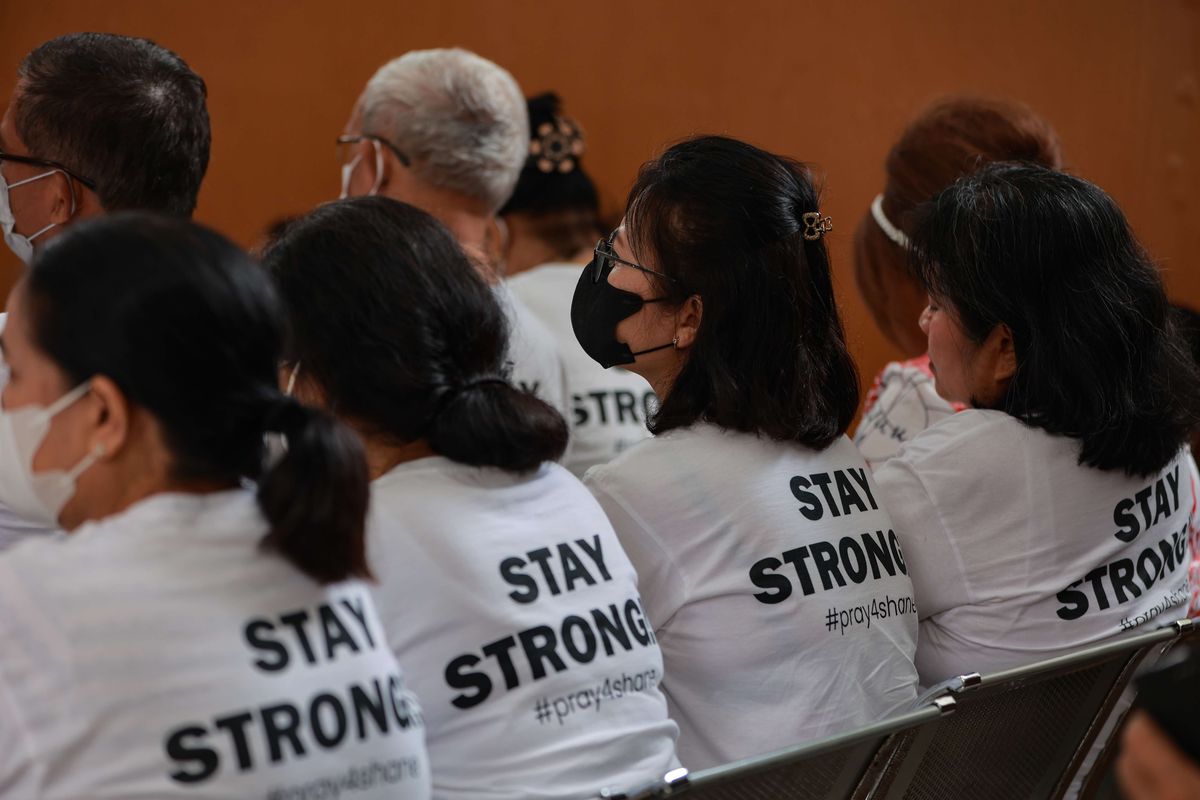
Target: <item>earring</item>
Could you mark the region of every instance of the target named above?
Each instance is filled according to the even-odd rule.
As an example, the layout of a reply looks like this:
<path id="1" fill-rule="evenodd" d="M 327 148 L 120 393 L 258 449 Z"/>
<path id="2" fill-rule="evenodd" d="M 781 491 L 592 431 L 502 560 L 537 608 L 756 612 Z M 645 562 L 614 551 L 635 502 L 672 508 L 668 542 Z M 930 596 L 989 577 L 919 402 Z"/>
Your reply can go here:
<path id="1" fill-rule="evenodd" d="M 676 349 L 677 349 L 678 343 L 678 337 L 674 337 L 672 341 L 672 347 Z"/>

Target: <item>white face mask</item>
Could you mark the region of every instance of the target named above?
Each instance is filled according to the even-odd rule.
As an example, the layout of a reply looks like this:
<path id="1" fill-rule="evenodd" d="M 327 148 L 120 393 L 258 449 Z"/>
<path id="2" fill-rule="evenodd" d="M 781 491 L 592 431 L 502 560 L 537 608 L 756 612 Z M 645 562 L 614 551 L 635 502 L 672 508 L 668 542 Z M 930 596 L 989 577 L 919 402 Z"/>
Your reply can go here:
<path id="1" fill-rule="evenodd" d="M 33 256 L 33 240 L 53 228 L 58 223 L 51 223 L 28 237 L 15 232 L 15 218 L 12 212 L 9 197 L 9 190 L 43 179 L 62 170 L 51 170 L 44 173 L 11 184 L 7 183 L 2 173 L 0 173 L 0 225 L 6 245 L 26 264 L 31 263 Z M 72 199 L 72 215 L 75 210 L 73 197 Z"/>
<path id="2" fill-rule="evenodd" d="M 381 185 L 383 174 L 383 156 L 379 140 L 370 139 L 375 155 L 376 177 L 374 184 L 366 196 L 372 196 L 376 195 Z M 342 166 L 342 184 L 339 199 L 347 199 L 349 195 L 349 187 L 354 170 L 361 161 L 362 157 L 360 153 L 347 164 Z"/>
<path id="3" fill-rule="evenodd" d="M 0 501 L 18 515 L 28 520 L 57 527 L 59 514 L 74 494 L 76 479 L 104 453 L 100 446 L 68 471 L 56 470 L 35 473 L 32 468 L 33 459 L 45 438 L 53 418 L 85 395 L 91 386 L 89 381 L 76 387 L 47 408 L 31 405 L 9 411 L 0 406 Z"/>

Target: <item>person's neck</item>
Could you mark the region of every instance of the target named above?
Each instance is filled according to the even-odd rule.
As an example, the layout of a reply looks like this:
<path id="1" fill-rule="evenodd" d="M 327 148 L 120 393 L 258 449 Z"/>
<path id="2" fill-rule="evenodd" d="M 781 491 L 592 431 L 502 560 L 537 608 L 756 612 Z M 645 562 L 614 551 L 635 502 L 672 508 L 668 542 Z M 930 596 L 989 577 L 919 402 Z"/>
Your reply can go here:
<path id="1" fill-rule="evenodd" d="M 370 480 L 374 481 L 401 464 L 436 455 L 426 439 L 422 438 L 415 441 L 397 445 L 384 442 L 376 438 L 363 437 L 366 453 Z"/>
<path id="2" fill-rule="evenodd" d="M 125 512 L 133 506 L 156 495 L 167 494 L 182 494 L 205 495 L 237 488 L 237 482 L 202 480 L 179 480 L 171 478 L 168 473 L 157 472 L 140 475 L 130 474 L 129 479 L 117 482 L 86 505 L 87 513 L 83 513 L 74 502 L 64 508 L 61 523 L 65 531 L 72 532 L 86 522 L 99 520 Z"/>
<path id="3" fill-rule="evenodd" d="M 494 268 L 489 250 L 488 235 L 493 223 L 493 214 L 479 202 L 455 192 L 431 187 L 423 187 L 406 201 L 424 210 L 444 225 L 452 234 L 474 264 L 478 266 L 489 284 L 494 284 L 500 279 Z"/>
<path id="4" fill-rule="evenodd" d="M 556 257 L 551 246 L 547 244 L 543 258 L 528 259 L 518 264 L 511 262 L 506 264 L 505 278 L 509 278 L 547 264 L 583 266 L 589 263 L 593 257 L 594 252 L 592 246 L 581 250 L 569 257 L 565 258 Z"/>
<path id="5" fill-rule="evenodd" d="M 638 369 L 630 369 L 631 365 L 627 365 L 625 369 L 632 371 L 644 378 L 650 385 L 660 404 L 666 400 L 673 387 L 677 373 L 667 369 L 652 370 Z"/>
<path id="6" fill-rule="evenodd" d="M 462 247 L 472 255 L 486 256 L 488 231 L 491 217 L 460 208 L 448 208 L 432 212 L 450 231 Z"/>

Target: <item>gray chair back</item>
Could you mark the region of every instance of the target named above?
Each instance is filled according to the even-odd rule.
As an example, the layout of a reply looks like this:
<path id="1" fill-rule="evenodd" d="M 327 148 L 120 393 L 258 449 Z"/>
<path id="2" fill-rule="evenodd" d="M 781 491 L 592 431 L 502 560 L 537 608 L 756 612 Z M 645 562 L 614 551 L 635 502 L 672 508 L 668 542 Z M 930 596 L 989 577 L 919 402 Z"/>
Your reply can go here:
<path id="1" fill-rule="evenodd" d="M 1026 666 L 987 674 L 962 676 L 922 698 L 953 697 L 957 702 L 956 713 L 915 737 L 902 761 L 891 765 L 870 796 L 884 800 L 996 800 L 1058 798 L 1064 797 L 1094 747 L 1103 746 L 1098 740 L 1137 667 L 1147 656 L 1155 656 L 1192 628 L 1187 620 L 1159 629 Z"/>
<path id="2" fill-rule="evenodd" d="M 955 701 L 951 698 L 938 698 L 914 710 L 850 732 L 725 765 L 691 773 L 682 769 L 670 773 L 662 779 L 624 793 L 606 792 L 600 796 L 614 800 L 655 800 L 685 796 L 694 800 L 763 800 L 767 798 L 795 798 L 799 800 L 820 800 L 850 797 L 877 772 L 880 752 L 901 746 L 924 726 L 933 724 L 941 717 L 953 711 Z"/>
<path id="3" fill-rule="evenodd" d="M 1081 783 L 1087 788 L 1099 783 L 1094 773 L 1107 766 L 1103 757 L 1091 765 L 1088 756 L 1094 747 L 1100 753 L 1115 729 L 1114 710 L 1124 711 L 1121 700 L 1138 665 L 1152 661 L 1193 630 L 1191 620 L 1181 620 L 1164 627 L 1019 668 L 958 677 L 925 691 L 909 712 L 846 733 L 694 773 L 680 768 L 646 785 L 625 791 L 605 791 L 599 796 L 611 800 L 658 800 L 687 797 L 691 800 L 1011 800 L 1015 798 L 1056 800 Z"/>

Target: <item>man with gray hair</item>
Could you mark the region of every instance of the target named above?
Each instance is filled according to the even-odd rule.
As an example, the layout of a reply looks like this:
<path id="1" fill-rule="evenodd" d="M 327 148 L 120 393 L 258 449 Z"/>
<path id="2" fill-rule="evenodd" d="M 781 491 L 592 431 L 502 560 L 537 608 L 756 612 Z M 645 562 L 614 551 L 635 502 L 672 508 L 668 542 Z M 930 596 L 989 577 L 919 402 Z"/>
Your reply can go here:
<path id="1" fill-rule="evenodd" d="M 552 334 L 505 286 L 489 254 L 495 251 L 496 214 L 512 193 L 529 149 L 528 115 L 523 94 L 513 77 L 498 65 L 460 48 L 412 51 L 383 65 L 370 79 L 355 106 L 343 135 L 338 138 L 342 164 L 342 197 L 376 194 L 399 200 L 425 210 L 447 226 L 490 284 L 507 312 L 511 330 L 510 353 L 513 381 L 532 391 L 566 415 L 568 407 L 562 361 Z"/>

